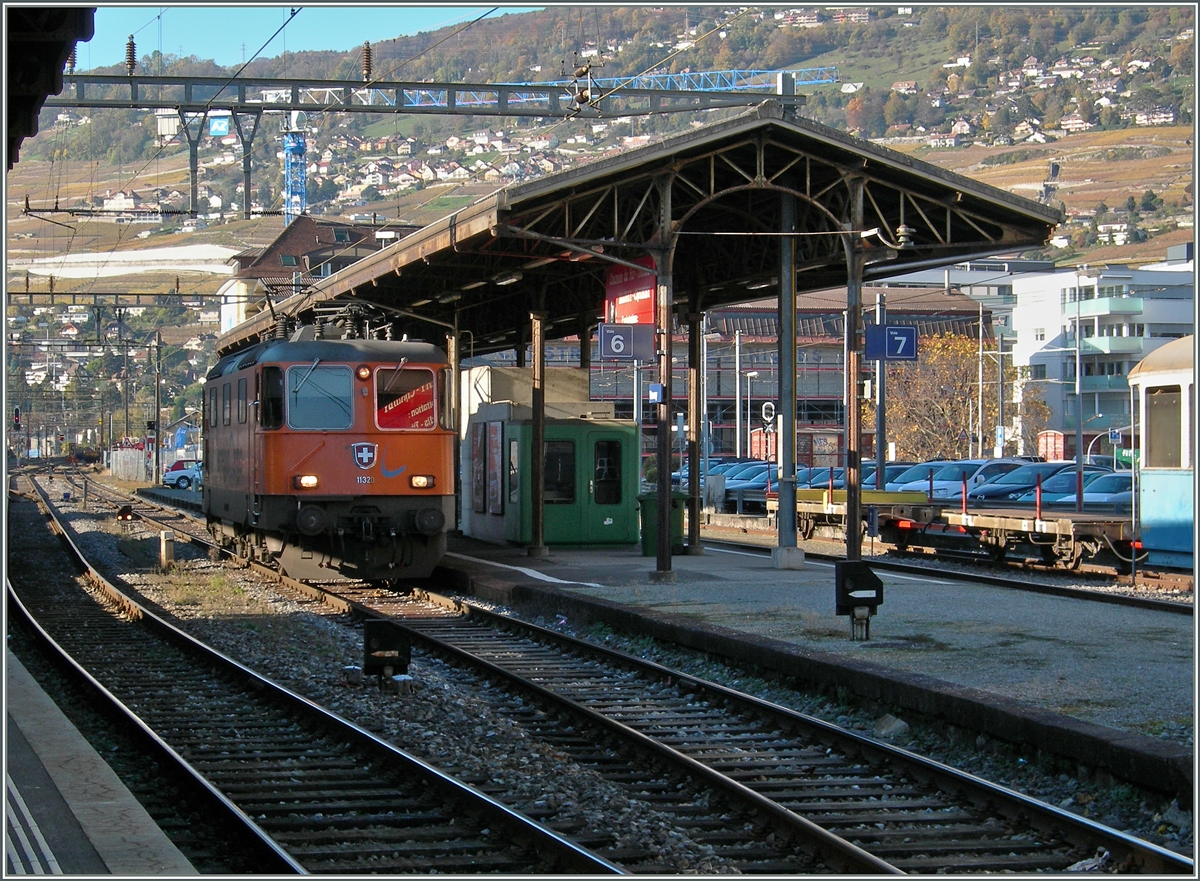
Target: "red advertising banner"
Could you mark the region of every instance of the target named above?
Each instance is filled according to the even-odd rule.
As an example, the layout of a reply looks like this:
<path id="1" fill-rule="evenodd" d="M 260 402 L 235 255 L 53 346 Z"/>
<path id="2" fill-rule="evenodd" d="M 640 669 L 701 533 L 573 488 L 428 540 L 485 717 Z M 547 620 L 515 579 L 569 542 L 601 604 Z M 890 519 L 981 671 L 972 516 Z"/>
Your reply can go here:
<path id="1" fill-rule="evenodd" d="M 646 255 L 632 261 L 648 268 L 643 272 L 626 266 L 614 265 L 608 268 L 606 276 L 606 321 L 610 323 L 639 324 L 654 324 L 657 303 L 655 266 L 653 257 Z"/>

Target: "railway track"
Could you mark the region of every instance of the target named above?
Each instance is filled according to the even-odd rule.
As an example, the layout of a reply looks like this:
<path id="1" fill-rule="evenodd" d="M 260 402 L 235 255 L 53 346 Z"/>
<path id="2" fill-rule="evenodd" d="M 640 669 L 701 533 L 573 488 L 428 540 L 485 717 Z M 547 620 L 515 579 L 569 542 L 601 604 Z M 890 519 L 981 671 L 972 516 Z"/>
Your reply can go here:
<path id="1" fill-rule="evenodd" d="M 892 772 L 881 778 L 876 766 L 880 761 L 873 751 L 882 745 L 867 740 L 868 746 L 832 747 L 818 736 L 815 747 L 789 732 L 781 740 L 774 736 L 786 726 L 766 721 L 738 719 L 715 724 L 729 726 L 706 739 L 690 740 L 701 727 L 686 713 L 676 718 L 674 709 L 655 706 L 649 697 L 632 692 L 621 673 L 614 684 L 608 672 L 582 686 L 584 694 L 618 695 L 620 700 L 601 701 L 592 708 L 583 700 L 584 709 L 563 709 L 554 712 L 575 714 L 574 730 L 565 736 L 558 735 L 549 711 L 530 712 L 527 700 L 516 699 L 514 717 L 538 730 L 538 734 L 576 751 L 581 760 L 658 797 L 657 807 L 668 810 L 679 803 L 679 792 L 686 791 L 692 799 L 680 813 L 712 828 L 709 839 L 721 857 L 744 871 L 811 871 L 813 844 L 790 852 L 778 842 L 803 839 L 779 826 L 766 833 L 765 844 L 756 844 L 758 853 L 744 846 L 740 855 L 728 844 L 730 820 L 720 820 L 721 815 L 745 816 L 746 807 L 701 816 L 700 810 L 714 801 L 695 781 L 685 782 L 688 769 L 671 772 L 660 748 L 677 747 L 701 763 L 725 750 L 725 764 L 735 765 L 733 776 L 746 775 L 755 782 L 737 781 L 752 793 L 763 796 L 788 812 L 803 812 L 810 819 L 821 817 L 820 825 L 829 822 L 828 831 L 846 834 L 855 846 L 862 846 L 862 821 L 884 824 L 878 832 L 864 836 L 871 846 L 863 848 L 890 865 L 908 871 L 1032 871 L 1031 866 L 1060 870 L 1094 854 L 1088 835 L 1062 833 L 1055 828 L 1056 818 L 1035 817 L 1032 823 L 1026 816 L 1024 829 L 996 819 L 1003 814 L 993 805 L 979 809 L 979 799 L 994 799 L 993 795 L 966 797 L 975 807 L 940 800 L 963 785 L 959 781 L 929 783 L 929 770 Z M 487 674 L 507 676 L 505 659 L 525 658 L 536 675 L 527 678 L 551 680 L 538 685 L 547 692 L 541 697 L 553 701 L 570 690 L 557 673 L 551 677 L 546 672 L 566 666 L 541 646 L 548 633 L 555 641 L 561 637 L 548 631 L 533 638 L 534 649 L 524 639 L 515 647 L 488 648 L 481 653 L 493 655 Z M 419 607 L 388 592 L 363 589 L 356 597 L 383 612 L 411 618 L 416 607 L 419 621 L 435 621 L 434 630 L 445 627 L 445 611 Z M 1157 871 L 1187 871 L 1170 865 L 1174 855 L 1150 846 L 1151 852 L 1168 861 L 1167 868 L 1148 869 L 1142 858 L 1109 843 L 1095 844 L 1109 854 L 1110 866 Z M 728 698 L 706 696 L 699 702 L 690 691 L 699 681 L 670 671 L 659 674 L 661 681 L 687 687 L 672 698 L 687 705 L 700 704 L 706 713 Z M 642 737 L 640 746 L 613 748 L 610 731 L 607 740 L 581 737 L 578 726 L 588 724 L 605 733 L 613 726 L 631 728 Z M 471 609 L 462 641 L 486 645 L 493 637 L 479 635 L 480 621 L 487 615 L 483 610 Z M 832 756 L 834 778 L 843 784 L 840 788 L 829 783 L 824 762 L 802 762 L 823 749 Z M 654 867 L 636 863 L 646 856 L 612 851 L 605 855 L 643 872 Z M 798 762 L 809 765 L 800 779 L 765 771 Z M 918 812 L 906 819 L 898 803 L 910 809 L 919 801 L 915 791 L 936 804 L 926 808 L 924 818 Z M 978 851 L 966 854 L 956 851 L 955 834 L 977 835 L 980 840 L 969 845 Z M 749 750 L 736 741 L 758 737 L 770 742 L 768 748 Z M 876 810 L 890 819 L 872 821 L 866 807 L 853 803 L 860 798 L 869 806 L 874 798 Z M 755 822 L 737 830 L 742 844 L 755 840 Z M 958 810 L 967 812 L 959 830 L 944 822 Z M 815 863 L 845 870 L 848 864 L 827 856 Z M 732 794 L 722 793 L 723 804 L 735 805 L 740 794 L 735 786 Z M 934 845 L 913 832 L 923 830 L 942 837 Z M 1066 812 L 1047 809 L 1088 827 L 1094 826 Z M 774 792 L 791 792 L 792 802 L 775 800 Z M 649 731 L 628 721 L 654 720 Z M 659 738 L 663 728 L 676 731 L 673 744 L 671 736 Z M 653 756 L 646 759 L 647 739 L 659 745 L 649 748 Z M 516 624 L 503 618 L 502 626 L 509 630 Z M 737 733 L 733 747 L 729 743 L 729 731 Z M 1136 841 L 1119 833 L 1113 833 L 1122 841 Z M 1019 806 L 1013 809 L 1019 818 L 1024 807 Z M 710 771 L 721 773 L 720 761 Z M 991 847 L 994 852 L 977 850 L 982 846 Z M 710 781 L 709 790 L 721 789 Z M 760 802 L 753 810 L 764 811 Z M 437 651 L 454 652 L 449 647 Z M 899 845 L 889 851 L 889 843 Z"/>
<path id="2" fill-rule="evenodd" d="M 1137 873 L 1191 873 L 1191 861 L 1163 849 L 911 753 L 723 687 L 468 604 L 420 593 L 406 598 L 369 588 L 331 595 L 366 615 L 381 615 L 402 624 L 428 650 L 444 653 L 502 679 L 513 692 L 548 702 L 574 719 L 567 729 L 550 729 L 551 719 L 537 713 L 522 721 L 538 726 L 540 735 L 571 745 L 581 736 L 577 726 L 584 723 L 624 742 L 623 752 L 633 756 L 650 749 L 657 763 L 669 764 L 769 823 L 776 835 L 798 840 L 816 835 L 810 824 L 847 844 L 845 860 L 861 849 L 874 860 L 849 870 L 914 873 L 1059 872 L 1102 854 L 1109 865 Z M 837 865 L 833 843 L 817 835 L 811 844 Z M 618 773 L 630 774 L 626 760 Z"/>
<path id="3" fill-rule="evenodd" d="M 211 650 L 133 601 L 92 569 L 87 571 L 88 591 L 71 580 L 39 578 L 37 572 L 13 573 L 9 609 L 26 616 L 47 644 L 54 643 L 123 708 L 129 720 L 160 741 L 162 754 L 176 757 L 240 825 L 239 840 L 249 840 L 267 856 L 254 863 L 269 871 L 338 873 L 401 872 L 614 873 L 617 867 L 368 733 Z M 82 555 L 59 526 L 60 537 L 82 564 Z"/>

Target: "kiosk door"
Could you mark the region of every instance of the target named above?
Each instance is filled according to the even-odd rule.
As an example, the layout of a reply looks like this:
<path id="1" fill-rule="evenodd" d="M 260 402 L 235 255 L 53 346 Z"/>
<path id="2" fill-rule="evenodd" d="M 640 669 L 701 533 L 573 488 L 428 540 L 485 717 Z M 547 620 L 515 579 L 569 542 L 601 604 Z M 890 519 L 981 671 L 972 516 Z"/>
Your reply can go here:
<path id="1" fill-rule="evenodd" d="M 581 504 L 586 497 L 581 487 L 578 464 L 577 445 L 575 439 L 557 439 L 548 436 L 545 442 L 545 502 L 544 539 L 547 544 L 579 544 L 581 540 Z"/>
<path id="2" fill-rule="evenodd" d="M 605 544 L 618 542 L 637 541 L 636 531 L 630 538 L 630 528 L 636 530 L 636 501 L 631 494 L 629 480 L 626 473 L 627 437 L 617 432 L 593 431 L 587 434 L 586 444 L 588 460 L 586 464 L 587 503 L 582 512 L 582 540 L 587 543 Z"/>

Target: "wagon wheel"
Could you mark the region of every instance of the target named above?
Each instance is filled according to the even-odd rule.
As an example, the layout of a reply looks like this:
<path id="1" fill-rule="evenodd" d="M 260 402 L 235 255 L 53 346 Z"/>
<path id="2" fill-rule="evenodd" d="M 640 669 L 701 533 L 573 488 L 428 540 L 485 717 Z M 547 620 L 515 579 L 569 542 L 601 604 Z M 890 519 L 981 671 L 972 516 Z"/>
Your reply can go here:
<path id="1" fill-rule="evenodd" d="M 1069 549 L 1067 556 L 1063 560 L 1064 568 L 1074 571 L 1079 568 L 1083 553 L 1083 546 L 1079 543 L 1073 542 Z"/>
<path id="2" fill-rule="evenodd" d="M 800 538 L 804 540 L 811 539 L 815 531 L 815 521 L 810 518 L 801 518 L 797 524 L 798 533 Z"/>
<path id="3" fill-rule="evenodd" d="M 1008 540 L 1007 535 L 1001 534 L 996 537 L 995 543 L 991 545 L 988 554 L 990 561 L 994 564 L 1001 564 L 1005 558 L 1008 548 Z"/>

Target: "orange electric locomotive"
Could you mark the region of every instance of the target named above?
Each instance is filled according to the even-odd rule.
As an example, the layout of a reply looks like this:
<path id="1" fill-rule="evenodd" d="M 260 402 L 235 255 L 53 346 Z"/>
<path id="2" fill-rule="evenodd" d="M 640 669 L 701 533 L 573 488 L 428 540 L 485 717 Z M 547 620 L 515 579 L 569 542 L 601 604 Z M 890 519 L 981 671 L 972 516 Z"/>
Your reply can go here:
<path id="1" fill-rule="evenodd" d="M 358 578 L 372 580 L 427 577 L 445 552 L 446 528 L 454 522 L 453 452 L 455 439 L 449 395 L 450 374 L 443 351 L 427 343 L 362 339 L 316 339 L 307 327 L 289 339 L 268 340 L 222 358 L 208 374 L 205 388 L 203 509 L 215 539 L 244 557 L 274 564 L 291 576 L 309 579 Z"/>

